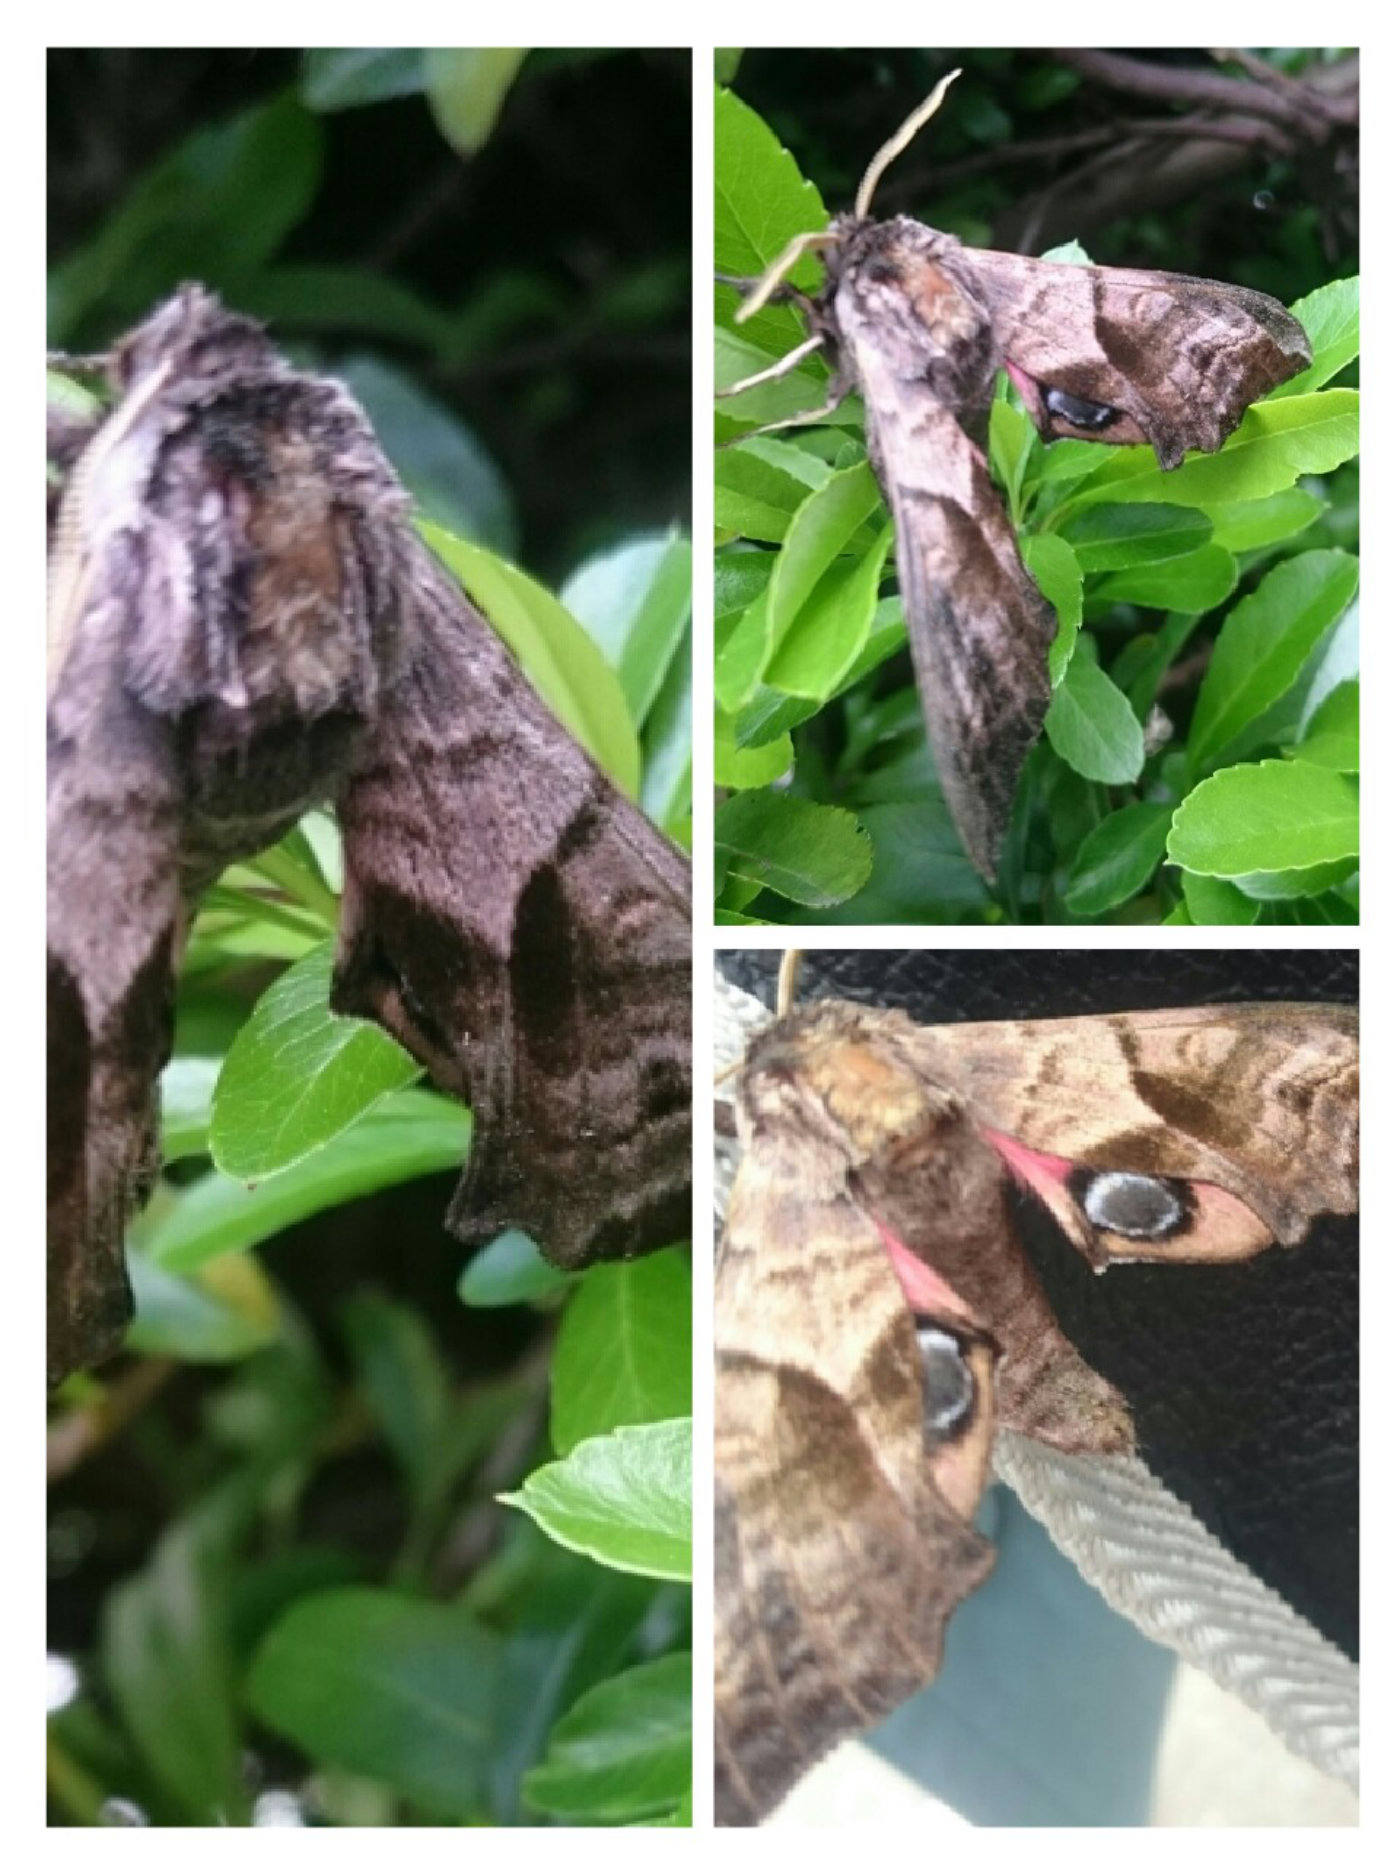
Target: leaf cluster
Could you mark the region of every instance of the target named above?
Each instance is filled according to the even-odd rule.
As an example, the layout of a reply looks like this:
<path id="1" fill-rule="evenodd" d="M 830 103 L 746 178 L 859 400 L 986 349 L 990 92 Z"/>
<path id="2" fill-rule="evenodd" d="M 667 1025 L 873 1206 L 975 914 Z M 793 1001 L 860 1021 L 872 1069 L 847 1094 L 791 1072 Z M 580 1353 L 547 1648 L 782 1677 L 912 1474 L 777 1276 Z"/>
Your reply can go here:
<path id="1" fill-rule="evenodd" d="M 1358 446 L 1357 392 L 1329 384 L 1359 353 L 1357 281 L 1328 283 L 1293 306 L 1313 340 L 1313 366 L 1251 411 L 1221 451 L 1162 474 L 1147 447 L 1108 449 L 1077 441 L 1044 445 L 1004 383 L 992 411 L 989 464 L 1016 524 L 1024 559 L 1060 619 L 1049 662 L 1055 698 L 1022 786 L 995 895 L 977 878 L 948 819 L 928 752 L 892 568 L 892 528 L 865 456 L 861 408 L 850 398 L 825 424 L 766 436 L 749 431 L 820 402 L 825 368 L 819 361 L 718 405 L 716 473 L 716 910 L 719 921 L 927 922 L 992 919 L 1193 924 L 1354 921 L 1358 912 L 1356 560 L 1350 467 Z M 793 234 L 826 225 L 828 209 L 759 116 L 729 91 L 716 102 L 716 264 L 722 273 L 754 275 Z M 737 328 L 733 290 L 718 288 L 716 381 L 721 388 L 758 372 L 802 339 L 797 313 L 779 304 Z"/>

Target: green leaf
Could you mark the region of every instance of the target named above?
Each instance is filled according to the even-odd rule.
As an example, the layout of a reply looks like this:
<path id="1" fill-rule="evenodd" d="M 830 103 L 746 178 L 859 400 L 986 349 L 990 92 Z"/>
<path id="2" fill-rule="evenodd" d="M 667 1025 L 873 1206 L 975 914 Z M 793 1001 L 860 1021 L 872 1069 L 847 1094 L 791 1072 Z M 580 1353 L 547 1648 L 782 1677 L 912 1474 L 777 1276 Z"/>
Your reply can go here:
<path id="1" fill-rule="evenodd" d="M 214 1162 L 224 1173 L 239 1179 L 261 1179 L 280 1172 L 342 1133 L 388 1094 L 408 1086 L 422 1074 L 420 1066 L 375 1024 L 331 1013 L 328 1000 L 334 950 L 328 941 L 289 968 L 266 989 L 229 1051 L 214 1094 L 209 1140 Z"/>
<path id="2" fill-rule="evenodd" d="M 1055 608 L 1058 622 L 1057 634 L 1049 650 L 1048 667 L 1052 686 L 1059 686 L 1072 656 L 1083 615 L 1083 575 L 1075 552 L 1062 538 L 1050 533 L 1029 536 L 1022 547 L 1025 564 L 1041 591 Z"/>
<path id="3" fill-rule="evenodd" d="M 233 1671 L 224 1616 L 228 1584 L 221 1563 L 204 1526 L 188 1520 L 165 1532 L 146 1567 L 109 1593 L 101 1625 L 102 1673 L 132 1740 L 152 1774 L 195 1824 L 235 1826 L 246 1821 L 246 1797 L 242 1786 L 240 1734 L 233 1704 Z"/>
<path id="4" fill-rule="evenodd" d="M 1326 501 L 1299 487 L 1292 487 L 1264 498 L 1229 502 L 1210 507 L 1207 515 L 1212 523 L 1215 542 L 1235 554 L 1263 549 L 1291 538 L 1305 530 L 1327 509 Z"/>
<path id="5" fill-rule="evenodd" d="M 261 1720 L 323 1766 L 348 1770 L 388 1784 L 426 1812 L 450 1819 L 480 1820 L 487 1802 L 497 1739 L 495 1716 L 502 1652 L 500 1639 L 462 1610 L 360 1586 L 327 1591 L 295 1603 L 258 1645 L 248 1678 L 248 1701 Z"/>
<path id="6" fill-rule="evenodd" d="M 1297 302 L 1292 309 L 1309 333 L 1313 354 L 1312 365 L 1274 392 L 1274 399 L 1313 393 L 1359 356 L 1360 342 L 1360 281 L 1355 276 L 1327 283 Z"/>
<path id="7" fill-rule="evenodd" d="M 1312 714 L 1304 737 L 1292 750 L 1292 755 L 1337 771 L 1359 773 L 1359 683 L 1352 679 L 1341 683 L 1331 691 Z"/>
<path id="8" fill-rule="evenodd" d="M 734 875 L 758 884 L 806 907 L 830 907 L 854 894 L 870 876 L 869 839 L 851 812 L 778 791 L 749 791 L 727 799 L 715 813 L 715 848 Z"/>
<path id="9" fill-rule="evenodd" d="M 274 1177 L 249 1187 L 214 1172 L 178 1192 L 159 1210 L 154 1208 L 139 1222 L 138 1235 L 153 1261 L 175 1270 L 191 1269 L 229 1251 L 247 1249 L 316 1212 L 388 1186 L 430 1173 L 460 1168 L 470 1144 L 471 1114 L 443 1098 L 420 1090 L 406 1090 L 387 1098 L 352 1127 Z"/>
<path id="10" fill-rule="evenodd" d="M 633 723 L 640 730 L 660 692 L 673 659 L 686 642 L 691 610 L 691 549 L 689 541 L 673 534 L 632 539 L 590 558 L 573 573 L 559 594 L 562 603 L 584 626 L 617 672 Z"/>
<path id="11" fill-rule="evenodd" d="M 525 1801 L 538 1811 L 565 1822 L 622 1824 L 657 1816 L 679 1807 L 690 1789 L 692 1768 L 692 1683 L 690 1654 L 669 1654 L 608 1679 L 583 1695 L 554 1728 L 545 1760 L 525 1775 L 522 1787 Z"/>
<path id="12" fill-rule="evenodd" d="M 718 786 L 731 789 L 759 789 L 782 778 L 792 768 L 794 753 L 791 739 L 787 732 L 763 741 L 755 748 L 740 748 L 735 743 L 735 719 L 727 713 L 718 713 L 715 720 L 714 781 Z"/>
<path id="13" fill-rule="evenodd" d="M 1194 710 L 1186 750 L 1196 769 L 1209 765 L 1260 715 L 1291 689 L 1309 658 L 1353 598 L 1359 577 L 1356 559 L 1345 552 L 1319 550 L 1300 554 L 1274 567 L 1255 590 L 1236 605 L 1224 623 Z"/>
<path id="14" fill-rule="evenodd" d="M 852 540 L 881 501 L 878 488 L 867 465 L 862 464 L 833 473 L 801 503 L 788 527 L 767 587 L 764 615 L 764 655 L 747 690 L 735 696 L 737 701 L 745 700 L 806 603 L 829 568 L 852 547 Z M 862 574 L 858 572 L 857 583 L 861 591 L 878 579 L 878 566 L 871 577 L 868 552 Z M 851 647 L 847 662 L 861 646 L 848 630 L 835 633 Z M 820 619 L 819 603 L 818 634 L 830 634 L 830 623 Z M 810 673 L 799 660 L 799 673 Z M 873 614 L 874 592 L 871 588 L 870 609 Z"/>
<path id="15" fill-rule="evenodd" d="M 465 158 L 476 154 L 489 139 L 503 105 L 526 54 L 524 49 L 493 46 L 482 48 L 428 48 L 423 54 L 426 98 L 438 128 L 451 147 Z"/>
<path id="16" fill-rule="evenodd" d="M 420 92 L 424 83 L 425 52 L 417 49 L 315 48 L 303 52 L 301 93 L 309 108 L 322 112 L 333 112 Z"/>
<path id="17" fill-rule="evenodd" d="M 1260 909 L 1258 904 L 1248 899 L 1231 883 L 1216 877 L 1182 871 L 1182 890 L 1192 923 L 1199 926 L 1214 925 L 1252 925 L 1258 920 Z"/>
<path id="18" fill-rule="evenodd" d="M 792 156 L 778 141 L 762 118 L 729 91 L 719 90 L 715 99 L 715 263 L 717 270 L 750 278 L 761 274 L 795 234 L 826 228 L 829 217 L 818 190 L 802 176 Z M 808 334 L 792 307 L 769 305 L 743 326 L 746 336 L 773 357 L 783 355 Z M 809 254 L 793 270 L 790 281 L 800 289 L 813 289 L 821 280 L 821 269 Z M 738 299 L 726 293 L 732 308 Z"/>
<path id="19" fill-rule="evenodd" d="M 1058 755 L 1078 774 L 1098 782 L 1118 784 L 1131 783 L 1140 775 L 1144 759 L 1143 731 L 1128 700 L 1084 649 L 1082 639 L 1051 702 L 1045 723 L 1046 734 Z"/>
<path id="20" fill-rule="evenodd" d="M 633 1261 L 595 1265 L 580 1278 L 561 1323 L 551 1366 L 551 1435 L 556 1452 L 566 1455 L 582 1441 L 605 1434 L 620 1426 L 645 1424 L 689 1415 L 691 1408 L 691 1271 L 687 1253 L 671 1248 Z"/>
<path id="21" fill-rule="evenodd" d="M 511 649 L 532 685 L 566 728 L 629 796 L 636 797 L 640 773 L 640 749 L 620 685 L 595 642 L 554 596 L 514 566 L 428 523 L 419 527 L 430 546 L 456 576 Z"/>
<path id="22" fill-rule="evenodd" d="M 829 467 L 793 445 L 776 446 L 759 437 L 722 451 L 717 457 L 714 470 L 715 524 L 718 530 L 765 542 L 782 543 L 794 514 L 811 490 L 831 476 Z"/>
<path id="23" fill-rule="evenodd" d="M 359 1291 L 343 1302 L 340 1318 L 355 1376 L 356 1388 L 394 1456 L 411 1483 L 421 1490 L 431 1475 L 447 1425 L 451 1399 L 448 1374 L 424 1317 L 416 1309 L 373 1291 Z"/>
<path id="24" fill-rule="evenodd" d="M 174 1056 L 160 1076 L 161 1128 L 162 1159 L 170 1161 L 207 1154 L 212 1103 L 221 1068 L 220 1059 L 212 1055 Z"/>
<path id="25" fill-rule="evenodd" d="M 827 566 L 788 623 L 787 630 L 766 668 L 766 681 L 773 689 L 801 698 L 826 700 L 839 686 L 866 644 L 876 611 L 879 584 L 892 541 L 892 528 L 884 525 L 872 547 L 862 557 L 840 556 Z M 784 551 L 771 589 L 778 584 L 783 573 Z"/>
<path id="26" fill-rule="evenodd" d="M 1232 554 L 1221 546 L 1210 542 L 1196 551 L 1165 562 L 1145 564 L 1107 576 L 1095 590 L 1096 601 L 1107 604 L 1126 602 L 1183 613 L 1200 614 L 1225 602 L 1234 590 L 1239 574 Z"/>
<path id="27" fill-rule="evenodd" d="M 1153 501 L 1205 507 L 1220 503 L 1262 499 L 1295 484 L 1301 475 L 1326 473 L 1354 455 L 1359 445 L 1358 398 L 1356 391 L 1341 389 L 1254 404 L 1223 448 L 1215 455 L 1191 454 L 1172 472 L 1161 472 L 1149 447 L 1127 447 L 1097 472 L 1092 483 L 1075 500 Z"/>
<path id="28" fill-rule="evenodd" d="M 1063 898 L 1070 913 L 1085 917 L 1104 913 L 1137 895 L 1147 885 L 1162 859 L 1172 812 L 1169 806 L 1136 801 L 1104 818 L 1084 839 L 1070 872 Z"/>
<path id="29" fill-rule="evenodd" d="M 531 1473 L 519 1490 L 499 1499 L 529 1514 L 553 1540 L 612 1567 L 672 1580 L 689 1580 L 691 1571 L 691 1423 L 689 1419 L 620 1428 L 606 1437 L 584 1440 L 567 1457 Z"/>
<path id="30" fill-rule="evenodd" d="M 1061 535 L 1072 546 L 1084 575 L 1135 569 L 1151 564 L 1167 563 L 1190 555 L 1211 541 L 1211 523 L 1206 514 L 1185 505 L 1143 503 L 1130 505 L 1104 504 L 1089 506 L 1068 517 Z"/>
<path id="31" fill-rule="evenodd" d="M 1273 760 L 1223 769 L 1196 786 L 1177 808 L 1166 847 L 1169 859 L 1194 872 L 1233 878 L 1301 869 L 1355 860 L 1359 850 L 1358 799 L 1354 779 L 1299 761 Z"/>
<path id="32" fill-rule="evenodd" d="M 532 1239 L 518 1229 L 501 1232 L 472 1259 L 457 1282 L 457 1297 L 467 1306 L 481 1308 L 505 1307 L 542 1300 L 569 1287 L 574 1277 L 546 1261 Z"/>

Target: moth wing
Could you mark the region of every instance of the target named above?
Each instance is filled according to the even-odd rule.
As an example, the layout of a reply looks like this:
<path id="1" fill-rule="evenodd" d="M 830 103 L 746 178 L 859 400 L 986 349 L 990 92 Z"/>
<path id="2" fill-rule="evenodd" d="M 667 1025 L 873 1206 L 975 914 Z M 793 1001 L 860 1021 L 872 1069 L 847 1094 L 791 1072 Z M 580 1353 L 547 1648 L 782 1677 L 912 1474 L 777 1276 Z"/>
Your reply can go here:
<path id="1" fill-rule="evenodd" d="M 939 258 L 942 266 L 984 304 L 991 318 L 995 340 L 1044 439 L 1075 434 L 1108 442 L 1150 442 L 1164 470 L 1178 465 L 1187 449 L 1216 452 L 1253 403 L 1309 365 L 1312 351 L 1304 328 L 1275 299 L 1246 288 L 1165 272 L 1076 266 L 960 247 Z M 1050 388 L 1121 411 L 1126 423 L 1089 434 L 1058 421 L 1044 398 Z"/>
<path id="2" fill-rule="evenodd" d="M 992 1431 L 991 1354 L 985 1347 L 966 1358 L 975 1393 L 964 1431 L 932 1448 L 925 1434 L 922 1367 L 912 1317 L 873 1221 L 846 1200 L 814 1200 L 776 1183 L 758 1148 L 739 1167 L 716 1287 L 715 1588 L 716 1820 L 723 1826 L 759 1821 L 834 1743 L 880 1719 L 935 1676 L 948 1617 L 991 1568 L 992 1550 L 968 1523 L 985 1480 Z"/>
<path id="3" fill-rule="evenodd" d="M 103 1359 L 117 1348 L 132 1310 L 123 1247 L 125 1224 L 148 1190 L 158 1165 L 156 1084 L 171 1043 L 175 964 L 183 930 L 178 874 L 180 804 L 168 730 L 127 691 L 109 643 L 132 624 L 130 595 L 138 586 L 139 539 L 118 539 L 87 583 L 88 595 L 48 704 L 47 848 L 48 1354 L 51 1381 Z"/>
<path id="4" fill-rule="evenodd" d="M 863 319 L 849 345 L 865 403 L 869 453 L 894 517 L 899 582 L 919 689 L 944 799 L 978 872 L 993 878 L 1022 765 L 1043 724 L 1051 693 L 1045 658 L 1056 629 L 1055 612 L 1026 572 L 1014 530 L 988 476 L 985 457 L 925 377 L 915 373 L 876 320 Z"/>
<path id="5" fill-rule="evenodd" d="M 345 844 L 345 889 L 333 1000 L 336 1009 L 376 1018 L 426 1066 L 438 1084 L 471 1104 L 476 1124 L 469 1166 L 448 1217 L 458 1234 L 480 1238 L 517 1225 L 562 1265 L 627 1255 L 685 1238 L 690 1232 L 690 941 L 688 864 L 678 850 L 613 787 L 540 701 L 498 638 L 423 547 L 405 567 L 412 638 L 403 671 L 384 701 L 370 741 L 338 801 Z"/>
<path id="6" fill-rule="evenodd" d="M 1072 1239 L 1098 1264 L 1115 1255 L 1191 1261 L 1252 1254 L 1272 1242 L 1299 1244 L 1318 1215 L 1357 1210 L 1359 1036 L 1354 1006 L 1260 1003 L 1017 1023 L 946 1025 L 919 1029 L 913 1041 L 927 1077 L 957 1089 L 1011 1166 L 1045 1200 Z M 1196 1188 L 1197 1220 L 1156 1243 L 1139 1238 L 1126 1245 L 1088 1223 L 1069 1168 L 1170 1177 Z"/>

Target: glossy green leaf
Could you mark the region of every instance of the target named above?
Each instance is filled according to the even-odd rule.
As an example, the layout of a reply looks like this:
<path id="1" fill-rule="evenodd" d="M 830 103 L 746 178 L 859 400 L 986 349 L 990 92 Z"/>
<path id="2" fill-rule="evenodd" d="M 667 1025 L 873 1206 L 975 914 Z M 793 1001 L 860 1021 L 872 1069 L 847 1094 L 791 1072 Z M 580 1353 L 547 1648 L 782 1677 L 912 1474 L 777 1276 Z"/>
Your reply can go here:
<path id="1" fill-rule="evenodd" d="M 500 1499 L 529 1514 L 552 1539 L 611 1567 L 673 1580 L 689 1580 L 691 1571 L 691 1423 L 689 1419 L 619 1428 L 607 1436 L 584 1440 L 567 1457 L 532 1472 L 518 1491 Z"/>
<path id="2" fill-rule="evenodd" d="M 222 1606 L 225 1598 L 221 1561 L 211 1538 L 192 1522 L 180 1522 L 165 1533 L 145 1567 L 109 1593 L 103 1618 L 101 1637 L 103 1675 L 129 1735 L 153 1776 L 196 1823 L 242 1824 L 246 1819 L 246 1797 L 242 1782 L 240 1733 L 233 1700 L 233 1665 Z"/>
<path id="3" fill-rule="evenodd" d="M 1289 399 L 1260 402 L 1247 411 L 1238 429 L 1216 455 L 1191 454 L 1172 472 L 1161 472 L 1149 447 L 1126 448 L 1095 475 L 1092 485 L 1077 495 L 1078 499 L 1110 498 L 1116 501 L 1147 501 L 1197 506 L 1264 498 L 1294 484 L 1301 475 L 1327 473 L 1356 453 L 1359 443 L 1357 392 L 1339 388 Z"/>
<path id="4" fill-rule="evenodd" d="M 286 1169 L 347 1129 L 386 1096 L 413 1083 L 423 1072 L 415 1060 L 375 1024 L 331 1013 L 328 1000 L 334 950 L 328 941 L 289 968 L 266 989 L 229 1050 L 214 1094 L 209 1139 L 214 1162 L 228 1176 L 246 1180 L 262 1179 Z"/>
<path id="5" fill-rule="evenodd" d="M 525 49 L 494 46 L 471 48 L 429 47 L 423 54 L 426 99 L 441 133 L 455 151 L 466 158 L 475 155 L 488 141 L 513 82 L 526 55 Z"/>
<path id="6" fill-rule="evenodd" d="M 545 1759 L 524 1777 L 523 1794 L 529 1806 L 560 1821 L 580 1824 L 637 1822 L 677 1808 L 690 1790 L 692 1769 L 692 1683 L 690 1654 L 671 1654 L 635 1667 L 601 1683 L 585 1694 L 554 1727 Z"/>
<path id="7" fill-rule="evenodd" d="M 587 560 L 570 577 L 560 592 L 561 603 L 582 623 L 616 671 L 634 723 L 640 730 L 657 698 L 673 659 L 687 640 L 691 606 L 691 549 L 689 540 L 672 534 L 631 539 Z"/>
<path id="8" fill-rule="evenodd" d="M 554 596 L 516 567 L 430 524 L 420 526 L 428 543 L 449 567 L 519 660 L 523 671 L 562 724 L 591 754 L 627 795 L 636 796 L 640 773 L 640 748 L 617 677 L 590 636 Z"/>
<path id="9" fill-rule="evenodd" d="M 747 791 L 728 799 L 715 811 L 715 851 L 734 875 L 763 886 L 807 907 L 829 907 L 855 893 L 870 876 L 870 842 L 856 818 L 848 811 L 777 791 Z"/>
<path id="10" fill-rule="evenodd" d="M 1317 550 L 1288 559 L 1269 572 L 1257 589 L 1237 604 L 1224 623 L 1193 713 L 1187 749 L 1196 769 L 1210 764 L 1259 716 L 1292 688 L 1308 659 L 1353 598 L 1359 577 L 1356 559 L 1346 552 Z"/>
<path id="11" fill-rule="evenodd" d="M 1184 505 L 1139 503 L 1128 505 L 1109 504 L 1088 506 L 1068 517 L 1061 535 L 1072 548 L 1085 575 L 1136 569 L 1146 565 L 1164 563 L 1188 556 L 1211 541 L 1211 522 L 1204 513 Z"/>
<path id="12" fill-rule="evenodd" d="M 1028 536 L 1022 547 L 1025 564 L 1039 588 L 1056 609 L 1057 633 L 1048 653 L 1048 667 L 1052 686 L 1059 685 L 1071 660 L 1083 615 L 1083 574 L 1075 552 L 1062 538 L 1050 533 Z"/>
<path id="13" fill-rule="evenodd" d="M 154 1261 L 172 1269 L 189 1269 L 229 1251 L 247 1249 L 314 1213 L 387 1186 L 430 1173 L 459 1168 L 465 1159 L 471 1136 L 471 1113 L 436 1095 L 410 1089 L 388 1097 L 352 1128 L 273 1177 L 250 1186 L 214 1173 L 177 1192 L 168 1204 L 140 1222 L 140 1240 Z"/>
<path id="14" fill-rule="evenodd" d="M 1199 873 L 1236 878 L 1263 872 L 1275 873 L 1355 860 L 1359 849 L 1359 815 L 1356 783 L 1344 775 L 1299 761 L 1272 760 L 1223 769 L 1196 786 L 1177 808 L 1167 842 L 1168 859 Z"/>
<path id="15" fill-rule="evenodd" d="M 1072 866 L 1065 888 L 1064 903 L 1071 913 L 1084 917 L 1105 913 L 1137 895 L 1147 885 L 1162 859 L 1172 812 L 1170 806 L 1137 801 L 1105 817 L 1085 839 Z"/>
<path id="16" fill-rule="evenodd" d="M 1082 641 L 1051 701 L 1044 728 L 1053 748 L 1075 772 L 1096 782 L 1121 784 L 1134 782 L 1141 772 L 1144 756 L 1142 729 L 1127 698 L 1084 650 Z"/>
<path id="17" fill-rule="evenodd" d="M 836 690 L 863 649 L 870 632 L 876 610 L 879 585 L 892 540 L 892 528 L 885 526 L 863 556 L 840 556 L 826 567 L 789 621 L 786 632 L 766 668 L 765 680 L 773 689 L 801 698 L 824 700 Z M 781 562 L 775 586 L 783 574 Z"/>
<path id="18" fill-rule="evenodd" d="M 1310 335 L 1313 355 L 1312 365 L 1274 392 L 1276 399 L 1312 393 L 1358 357 L 1360 346 L 1360 280 L 1354 277 L 1328 282 L 1291 307 Z"/>
<path id="19" fill-rule="evenodd" d="M 301 1600 L 280 1619 L 257 1648 L 248 1679 L 248 1699 L 258 1718 L 318 1763 L 384 1781 L 425 1812 L 449 1819 L 470 1820 L 483 1818 L 496 1746 L 496 1706 L 502 1659 L 501 1639 L 461 1609 L 367 1588 L 347 1586 Z"/>
<path id="20" fill-rule="evenodd" d="M 551 1434 L 556 1453 L 567 1454 L 582 1441 L 609 1433 L 619 1426 L 648 1424 L 691 1414 L 691 1271 L 687 1253 L 672 1248 L 631 1261 L 596 1265 L 584 1273 L 565 1308 L 551 1366 Z"/>
<path id="21" fill-rule="evenodd" d="M 574 1279 L 571 1274 L 547 1262 L 532 1239 L 518 1229 L 501 1232 L 473 1257 L 456 1284 L 458 1297 L 466 1306 L 482 1308 L 502 1307 L 542 1300 L 568 1288 Z"/>
<path id="22" fill-rule="evenodd" d="M 1192 923 L 1199 926 L 1214 925 L 1250 925 L 1256 922 L 1260 913 L 1259 905 L 1241 893 L 1235 885 L 1218 877 L 1194 873 L 1188 870 L 1182 872 L 1182 890 Z"/>
<path id="23" fill-rule="evenodd" d="M 1353 680 L 1341 683 L 1332 690 L 1312 714 L 1303 738 L 1292 750 L 1294 756 L 1342 772 L 1358 773 L 1360 766 L 1359 730 L 1359 683 Z"/>

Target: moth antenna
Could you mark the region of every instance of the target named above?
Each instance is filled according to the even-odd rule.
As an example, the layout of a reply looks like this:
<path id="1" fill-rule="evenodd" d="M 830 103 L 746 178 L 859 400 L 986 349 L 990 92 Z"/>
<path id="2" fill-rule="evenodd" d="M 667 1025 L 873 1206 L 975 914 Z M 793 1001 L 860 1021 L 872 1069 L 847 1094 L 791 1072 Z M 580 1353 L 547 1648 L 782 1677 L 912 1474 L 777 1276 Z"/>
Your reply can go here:
<path id="1" fill-rule="evenodd" d="M 866 170 L 855 199 L 854 214 L 857 219 L 867 218 L 874 191 L 885 171 L 939 108 L 949 87 L 961 74 L 961 68 L 956 68 L 944 76 L 930 95 L 875 154 Z"/>
<path id="2" fill-rule="evenodd" d="M 809 338 L 770 366 L 740 381 L 715 391 L 716 399 L 741 394 L 750 389 L 780 378 L 796 368 L 806 357 L 822 347 L 825 339 L 818 334 Z"/>
<path id="3" fill-rule="evenodd" d="M 795 236 L 763 274 L 735 312 L 735 323 L 743 323 L 764 306 L 783 282 L 786 275 L 804 254 L 835 243 L 838 236 L 830 229 L 817 232 L 811 231 Z"/>
<path id="4" fill-rule="evenodd" d="M 46 369 L 75 375 L 92 374 L 105 374 L 111 361 L 111 353 L 76 354 L 63 351 L 48 351 L 46 355 Z"/>
<path id="5" fill-rule="evenodd" d="M 797 995 L 800 969 L 803 955 L 802 949 L 788 949 L 783 952 L 778 975 L 776 993 L 776 1012 L 779 1017 L 785 1016 L 791 1011 Z"/>
<path id="6" fill-rule="evenodd" d="M 46 657 L 47 689 L 51 696 L 65 664 L 76 625 L 85 603 L 96 561 L 83 547 L 83 526 L 88 490 L 102 465 L 164 387 L 175 365 L 168 356 L 107 418 L 76 463 L 62 494 L 54 535 L 48 578 L 47 653 Z"/>

